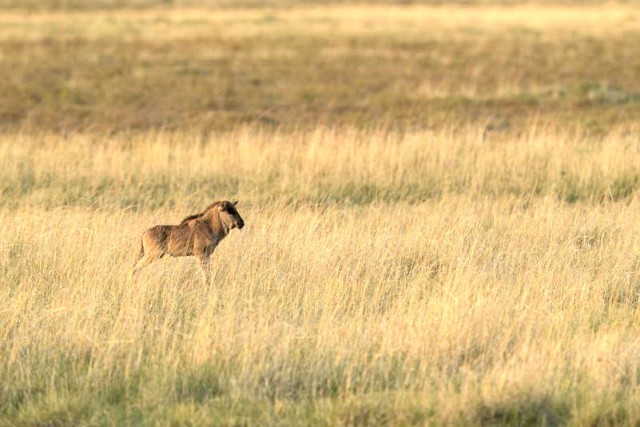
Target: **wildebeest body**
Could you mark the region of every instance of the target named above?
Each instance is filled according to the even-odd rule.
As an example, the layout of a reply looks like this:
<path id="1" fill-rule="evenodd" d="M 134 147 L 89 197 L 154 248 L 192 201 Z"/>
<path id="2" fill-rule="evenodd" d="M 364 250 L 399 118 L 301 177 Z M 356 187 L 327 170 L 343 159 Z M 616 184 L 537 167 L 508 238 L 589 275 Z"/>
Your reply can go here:
<path id="1" fill-rule="evenodd" d="M 167 255 L 176 257 L 185 256 L 196 256 L 199 260 L 207 281 L 208 275 L 209 258 L 221 240 L 227 236 L 230 230 L 236 227 L 240 229 L 244 226 L 244 221 L 235 208 L 236 202 L 215 202 L 201 213 L 188 216 L 178 225 L 158 225 L 147 230 L 142 235 L 140 252 L 132 273 L 133 274 L 146 265 Z"/>
<path id="2" fill-rule="evenodd" d="M 207 225 L 197 220 L 192 220 L 187 223 L 178 225 L 159 225 L 147 230 L 143 236 L 143 248 L 145 245 L 145 239 L 148 247 L 157 243 L 159 251 L 158 256 L 170 255 L 175 257 L 186 256 L 194 256 L 194 245 L 198 242 L 204 241 L 206 246 L 213 244 L 216 240 L 214 233 Z"/>

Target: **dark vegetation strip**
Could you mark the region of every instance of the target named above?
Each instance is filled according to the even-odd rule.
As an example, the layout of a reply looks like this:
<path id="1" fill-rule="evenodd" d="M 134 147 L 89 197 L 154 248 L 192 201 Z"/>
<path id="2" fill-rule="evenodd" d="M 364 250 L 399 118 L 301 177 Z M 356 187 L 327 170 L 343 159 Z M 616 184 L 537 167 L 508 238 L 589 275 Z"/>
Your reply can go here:
<path id="1" fill-rule="evenodd" d="M 565 34 L 556 38 L 542 37 L 536 32 L 507 32 L 499 34 L 459 34 L 453 38 L 406 38 L 383 33 L 354 37 L 342 35 L 330 38 L 305 34 L 268 36 L 270 23 L 265 24 L 264 34 L 235 40 L 209 34 L 195 39 L 165 41 L 73 38 L 62 38 L 63 32 L 38 40 L 1 40 L 0 129 L 50 130 L 60 132 L 83 130 L 114 131 L 155 128 L 225 130 L 249 123 L 271 128 L 312 128 L 319 125 L 347 125 L 365 129 L 383 124 L 400 129 L 434 128 L 453 123 L 489 123 L 494 130 L 518 132 L 532 118 L 562 126 L 580 124 L 595 134 L 616 125 L 632 125 L 640 114 L 640 56 L 635 54 L 640 41 L 640 32 L 602 38 Z"/>

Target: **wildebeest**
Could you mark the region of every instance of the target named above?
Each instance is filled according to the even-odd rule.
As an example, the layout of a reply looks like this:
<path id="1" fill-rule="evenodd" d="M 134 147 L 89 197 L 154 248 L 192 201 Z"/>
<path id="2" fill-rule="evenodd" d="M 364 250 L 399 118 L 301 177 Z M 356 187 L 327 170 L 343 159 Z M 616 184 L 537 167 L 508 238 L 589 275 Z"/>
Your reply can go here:
<path id="1" fill-rule="evenodd" d="M 132 271 L 132 276 L 143 267 L 167 255 L 176 257 L 183 256 L 196 256 L 199 260 L 206 282 L 209 283 L 209 258 L 221 240 L 227 236 L 231 229 L 235 228 L 242 229 L 244 225 L 244 221 L 236 209 L 237 202 L 219 201 L 210 205 L 202 212 L 185 217 L 179 225 L 157 225 L 145 231 L 142 236 L 140 251 Z"/>

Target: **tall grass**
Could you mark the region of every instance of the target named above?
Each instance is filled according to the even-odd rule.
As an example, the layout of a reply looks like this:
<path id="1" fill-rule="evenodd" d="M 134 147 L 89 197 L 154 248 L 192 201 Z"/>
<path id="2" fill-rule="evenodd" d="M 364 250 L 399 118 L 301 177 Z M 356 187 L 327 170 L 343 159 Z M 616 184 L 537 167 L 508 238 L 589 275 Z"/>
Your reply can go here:
<path id="1" fill-rule="evenodd" d="M 150 133 L 123 139 L 89 135 L 61 136 L 12 135 L 1 144 L 3 179 L 0 248 L 0 343 L 0 421 L 6 424 L 218 423 L 222 424 L 539 423 L 636 423 L 640 418 L 637 368 L 640 356 L 638 312 L 638 234 L 635 178 L 628 178 L 640 158 L 635 134 L 614 133 L 599 139 L 534 128 L 520 139 L 486 142 L 481 129 L 398 135 L 381 131 L 368 133 L 328 130 L 287 134 L 244 129 L 200 141 L 202 135 Z M 131 280 L 128 276 L 141 231 L 154 224 L 174 222 L 213 199 L 240 195 L 240 210 L 248 226 L 231 234 L 213 255 L 213 283 L 204 286 L 193 259 L 164 259 Z M 625 178 L 630 188 L 617 199 L 613 184 Z M 329 196 L 342 190 L 340 202 Z M 162 191 L 148 192 L 156 184 Z"/>
<path id="2" fill-rule="evenodd" d="M 101 134 L 79 134 L 62 137 L 51 134 L 8 134 L 0 138 L 0 200 L 7 206 L 53 207 L 62 205 L 75 206 L 145 209 L 168 207 L 197 210 L 208 199 L 237 196 L 255 203 L 272 203 L 288 205 L 364 204 L 378 202 L 417 203 L 450 195 L 466 195 L 474 198 L 511 196 L 516 197 L 551 196 L 563 201 L 596 203 L 632 199 L 640 184 L 639 135 L 632 129 L 622 129 L 597 137 L 587 135 L 579 128 L 573 131 L 537 126 L 534 122 L 518 136 L 491 131 L 483 126 L 400 133 L 382 129 L 374 131 L 322 128 L 313 131 L 277 132 L 247 127 L 224 133 L 183 133 L 149 132 L 109 136 Z"/>
<path id="3" fill-rule="evenodd" d="M 269 2 L 275 8 L 221 8 L 225 1 L 0 1 L 0 121 L 0 425 L 444 425 L 491 424 L 604 425 L 640 423 L 639 206 L 640 175 L 638 11 L 628 5 L 402 6 L 342 5 L 281 8 L 280 0 Z M 204 285 L 194 259 L 164 259 L 129 278 L 141 233 L 151 225 L 173 223 L 218 199 L 237 199 L 247 227 L 231 233 L 212 256 L 212 282 Z"/>

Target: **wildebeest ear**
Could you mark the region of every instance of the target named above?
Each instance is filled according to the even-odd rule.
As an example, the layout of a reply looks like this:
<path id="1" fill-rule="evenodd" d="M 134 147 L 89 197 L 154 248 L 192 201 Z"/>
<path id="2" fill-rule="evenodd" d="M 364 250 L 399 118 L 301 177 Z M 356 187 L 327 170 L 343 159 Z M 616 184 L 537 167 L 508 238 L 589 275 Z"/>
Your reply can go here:
<path id="1" fill-rule="evenodd" d="M 237 200 L 232 202 L 233 206 L 237 206 L 238 202 Z"/>

